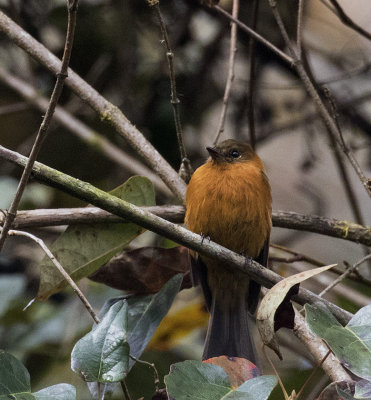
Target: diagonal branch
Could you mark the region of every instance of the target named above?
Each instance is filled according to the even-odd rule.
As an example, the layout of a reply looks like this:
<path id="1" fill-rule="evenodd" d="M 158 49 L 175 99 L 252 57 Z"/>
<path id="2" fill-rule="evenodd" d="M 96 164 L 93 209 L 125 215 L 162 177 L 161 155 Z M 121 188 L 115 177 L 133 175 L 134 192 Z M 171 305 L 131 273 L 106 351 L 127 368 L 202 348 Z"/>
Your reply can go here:
<path id="1" fill-rule="evenodd" d="M 371 33 L 367 31 L 357 24 L 347 15 L 339 4 L 337 0 L 329 0 L 333 6 L 336 12 L 336 14 L 343 23 L 369 40 L 371 40 Z"/>
<path id="2" fill-rule="evenodd" d="M 4 244 L 9 230 L 16 215 L 19 204 L 32 170 L 33 165 L 36 160 L 43 143 L 48 133 L 48 131 L 53 115 L 59 99 L 62 93 L 64 83 L 68 75 L 68 67 L 71 56 L 75 30 L 78 4 L 78 0 L 68 0 L 67 4 L 68 16 L 68 23 L 63 56 L 60 70 L 57 74 L 57 78 L 49 103 L 48 107 L 40 127 L 28 160 L 23 172 L 15 195 L 7 214 L 0 236 L 0 253 Z"/>
<path id="3" fill-rule="evenodd" d="M 40 163 L 35 163 L 33 174 L 36 178 L 70 194 L 75 197 L 92 204 L 104 210 L 133 222 L 145 228 L 198 252 L 202 255 L 216 259 L 232 270 L 235 268 L 247 274 L 258 283 L 267 287 L 271 287 L 283 278 L 252 260 L 248 260 L 244 257 L 216 243 L 203 240 L 202 237 L 180 226 L 167 221 L 145 210 L 98 189 L 92 185 L 57 171 Z M 321 298 L 308 290 L 301 288 L 298 295 L 293 299 L 300 304 L 311 303 L 318 301 L 323 301 L 336 318 L 343 323 L 348 322 L 353 315 L 332 303 Z M 4 148 L 0 145 L 0 155 Z M 23 164 L 27 161 L 23 157 Z M 17 160 L 22 162 L 22 158 Z"/>
<path id="4" fill-rule="evenodd" d="M 230 46 L 229 55 L 229 62 L 227 79 L 223 99 L 223 103 L 218 125 L 216 137 L 214 141 L 214 146 L 218 143 L 220 136 L 224 131 L 225 121 L 227 109 L 231 91 L 234 78 L 234 71 L 235 61 L 237 49 L 237 26 L 235 22 L 231 22 Z M 233 0 L 232 16 L 237 19 L 239 10 L 239 0 Z"/>
<path id="5" fill-rule="evenodd" d="M 54 119 L 68 130 L 97 151 L 101 152 L 106 157 L 132 173 L 146 176 L 152 181 L 156 188 L 166 195 L 171 195 L 170 191 L 160 178 L 155 174 L 146 166 L 135 158 L 125 152 L 115 145 L 105 137 L 96 132 L 73 115 L 60 106 L 57 106 L 54 115 Z M 48 100 L 44 97 L 34 88 L 26 82 L 19 78 L 12 75 L 0 66 L 0 81 L 14 90 L 31 104 L 39 109 L 44 113 L 47 108 Z"/>
<path id="6" fill-rule="evenodd" d="M 74 92 L 78 96 L 92 107 L 99 115 L 101 120 L 110 122 L 119 134 L 124 137 L 131 146 L 160 177 L 168 186 L 178 199 L 182 201 L 185 195 L 186 187 L 185 183 L 181 180 L 177 173 L 149 142 L 143 135 L 126 117 L 117 107 L 110 103 L 73 71 L 69 69 L 66 85 L 70 87 Z M 0 32 L 4 33 L 15 43 L 56 75 L 60 69 L 60 60 L 47 50 L 43 45 L 33 38 L 19 26 L 2 12 L 0 10 Z"/>

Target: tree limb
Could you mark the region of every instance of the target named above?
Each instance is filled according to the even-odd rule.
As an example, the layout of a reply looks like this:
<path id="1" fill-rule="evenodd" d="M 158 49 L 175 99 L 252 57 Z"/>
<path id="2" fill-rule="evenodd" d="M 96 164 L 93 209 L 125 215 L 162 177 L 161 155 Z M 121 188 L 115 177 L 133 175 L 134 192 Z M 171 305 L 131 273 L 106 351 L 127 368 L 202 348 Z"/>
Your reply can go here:
<path id="1" fill-rule="evenodd" d="M 143 135 L 126 117 L 119 108 L 109 102 L 79 76 L 69 68 L 68 77 L 65 82 L 74 92 L 78 96 L 93 108 L 99 115 L 101 120 L 109 122 L 116 130 L 160 177 L 168 186 L 181 202 L 185 195 L 186 185 L 170 165 L 147 140 Z M 4 33 L 15 43 L 43 65 L 50 71 L 55 74 L 59 72 L 61 63 L 59 59 L 50 52 L 42 45 L 2 12 L 0 10 L 0 32 Z"/>
<path id="2" fill-rule="evenodd" d="M 225 264 L 226 268 L 235 268 L 247 274 L 257 282 L 269 288 L 282 279 L 279 275 L 262 266 L 254 261 L 237 254 L 230 250 L 213 242 L 204 240 L 198 235 L 178 225 L 169 222 L 143 209 L 118 198 L 99 189 L 90 184 L 69 176 L 37 162 L 34 166 L 33 174 L 37 179 L 107 211 L 137 224 L 160 235 L 164 236 L 201 254 L 217 260 Z M 323 301 L 337 319 L 343 323 L 347 323 L 353 315 L 332 303 L 321 298 L 308 290 L 301 288 L 298 295 L 293 298 L 300 304 L 311 303 L 318 301 Z M 12 151 L 11 157 L 14 162 L 24 165 L 28 159 Z M 0 146 L 0 158 L 4 153 L 4 147 Z M 5 152 L 9 155 L 9 151 Z"/>

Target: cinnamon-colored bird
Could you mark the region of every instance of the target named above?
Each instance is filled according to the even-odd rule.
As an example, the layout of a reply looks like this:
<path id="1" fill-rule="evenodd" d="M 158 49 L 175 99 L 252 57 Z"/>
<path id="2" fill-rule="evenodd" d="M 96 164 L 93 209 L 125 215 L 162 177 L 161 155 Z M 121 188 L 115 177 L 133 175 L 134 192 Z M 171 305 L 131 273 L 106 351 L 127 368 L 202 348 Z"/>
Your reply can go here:
<path id="1" fill-rule="evenodd" d="M 248 143 L 229 139 L 214 147 L 207 147 L 210 157 L 207 162 L 195 171 L 189 183 L 186 196 L 186 212 L 185 221 L 187 228 L 238 253 L 255 260 L 266 267 L 267 262 L 271 224 L 271 197 L 270 186 L 261 160 Z M 255 359 L 248 326 L 248 313 L 254 313 L 258 304 L 260 285 L 238 270 L 227 269 L 223 263 L 203 256 L 202 259 L 196 255 L 192 263 L 192 273 L 201 284 L 207 305 L 211 315 L 204 350 L 203 359 L 224 355 L 247 358 L 254 363 Z"/>

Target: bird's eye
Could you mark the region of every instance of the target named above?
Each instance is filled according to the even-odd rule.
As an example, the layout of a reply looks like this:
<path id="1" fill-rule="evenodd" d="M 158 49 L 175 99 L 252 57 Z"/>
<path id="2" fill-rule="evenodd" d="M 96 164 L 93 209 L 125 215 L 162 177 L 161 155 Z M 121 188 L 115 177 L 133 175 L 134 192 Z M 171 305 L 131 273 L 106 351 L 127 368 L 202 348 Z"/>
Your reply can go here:
<path id="1" fill-rule="evenodd" d="M 233 158 L 237 158 L 240 157 L 240 153 L 236 150 L 232 150 L 231 153 L 230 153 Z"/>

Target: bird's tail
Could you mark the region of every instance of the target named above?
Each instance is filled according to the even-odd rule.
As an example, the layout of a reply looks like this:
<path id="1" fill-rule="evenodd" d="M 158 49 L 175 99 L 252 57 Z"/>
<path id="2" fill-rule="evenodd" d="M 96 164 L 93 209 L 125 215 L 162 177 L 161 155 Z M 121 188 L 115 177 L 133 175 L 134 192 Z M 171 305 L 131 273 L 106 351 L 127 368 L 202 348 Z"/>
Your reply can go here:
<path id="1" fill-rule="evenodd" d="M 256 358 L 253 344 L 250 336 L 248 307 L 246 299 L 242 296 L 235 300 L 234 304 L 225 305 L 225 299 L 218 297 L 218 293 L 213 293 L 211 306 L 209 323 L 203 356 L 203 360 L 223 355 L 234 357 L 244 357 L 256 365 Z"/>

